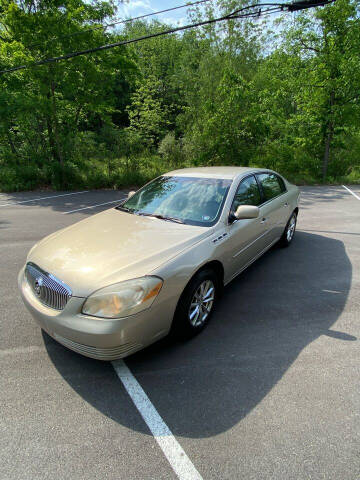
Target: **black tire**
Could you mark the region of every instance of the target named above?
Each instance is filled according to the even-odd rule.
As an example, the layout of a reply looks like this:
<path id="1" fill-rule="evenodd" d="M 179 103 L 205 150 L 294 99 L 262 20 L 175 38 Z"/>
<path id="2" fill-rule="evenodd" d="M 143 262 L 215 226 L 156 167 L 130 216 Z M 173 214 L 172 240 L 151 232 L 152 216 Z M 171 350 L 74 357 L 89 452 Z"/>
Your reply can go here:
<path id="1" fill-rule="evenodd" d="M 187 339 L 192 337 L 198 334 L 206 327 L 210 320 L 218 299 L 219 297 L 221 284 L 217 275 L 212 269 L 203 269 L 194 276 L 186 287 L 180 298 L 175 312 L 171 332 L 172 335 L 178 338 Z M 206 285 L 206 282 L 211 282 L 214 288 L 213 302 L 206 318 L 197 325 L 191 323 L 190 316 L 190 308 L 196 292 L 200 289 L 202 285 Z"/>
<path id="2" fill-rule="evenodd" d="M 284 248 L 284 247 L 288 247 L 291 243 L 294 237 L 295 231 L 296 231 L 297 215 L 296 211 L 294 211 L 290 217 L 287 223 L 282 236 L 279 241 L 279 245 Z M 292 225 L 293 225 L 293 229 L 291 234 Z"/>

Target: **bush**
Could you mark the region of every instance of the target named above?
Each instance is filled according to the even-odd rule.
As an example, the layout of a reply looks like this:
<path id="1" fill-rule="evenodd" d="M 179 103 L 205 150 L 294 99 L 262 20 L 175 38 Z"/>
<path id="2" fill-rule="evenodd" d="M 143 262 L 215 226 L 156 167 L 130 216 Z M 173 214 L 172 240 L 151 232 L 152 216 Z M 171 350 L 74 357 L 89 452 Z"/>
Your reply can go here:
<path id="1" fill-rule="evenodd" d="M 5 165 L 0 163 L 0 191 L 8 192 L 15 191 L 31 190 L 47 184 L 45 177 L 45 173 L 38 167 L 31 165 L 16 165 L 18 164 Z"/>
<path id="2" fill-rule="evenodd" d="M 168 132 L 165 136 L 161 141 L 158 148 L 158 152 L 162 158 L 166 161 L 166 163 L 170 166 L 178 167 L 179 165 L 183 164 L 184 160 L 184 154 L 181 140 L 176 140 L 174 132 Z"/>
<path id="3" fill-rule="evenodd" d="M 5 163 L 0 161 L 0 191 L 18 191 L 49 187 L 58 190 L 66 190 L 112 188 L 116 189 L 128 186 L 139 186 L 164 173 L 174 168 L 213 165 L 218 163 L 216 158 L 209 160 L 196 155 L 196 146 L 185 140 L 181 142 L 176 140 L 174 134 L 170 133 L 162 140 L 157 154 L 146 151 L 141 154 L 135 153 L 115 157 L 105 150 L 102 152 L 92 135 L 84 135 L 81 142 L 77 144 L 77 150 L 74 160 L 64 162 L 63 166 L 52 161 L 35 165 L 29 163 L 20 165 L 12 159 Z M 285 176 L 288 180 L 298 184 L 313 184 L 318 183 L 321 174 L 318 170 L 317 162 L 309 155 L 294 147 L 285 146 L 278 142 L 273 142 L 254 152 L 250 166 L 274 169 Z M 360 166 L 355 164 L 354 157 L 350 151 L 348 156 L 341 158 L 340 154 L 330 161 L 329 171 L 333 174 L 328 177 L 328 183 L 346 184 L 360 183 Z M 240 154 L 238 158 L 229 158 L 228 165 L 242 165 Z M 99 148 L 94 154 L 96 144 Z"/>

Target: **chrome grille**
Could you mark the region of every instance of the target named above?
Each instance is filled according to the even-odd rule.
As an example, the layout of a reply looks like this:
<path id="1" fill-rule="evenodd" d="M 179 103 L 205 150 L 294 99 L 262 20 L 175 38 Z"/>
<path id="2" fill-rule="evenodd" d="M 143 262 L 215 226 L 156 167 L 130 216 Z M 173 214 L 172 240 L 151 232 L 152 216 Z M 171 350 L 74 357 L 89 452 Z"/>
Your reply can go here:
<path id="1" fill-rule="evenodd" d="M 68 286 L 51 274 L 46 272 L 36 265 L 30 262 L 26 264 L 25 272 L 26 278 L 34 294 L 42 304 L 59 311 L 64 309 L 68 301 L 72 295 L 72 291 Z"/>

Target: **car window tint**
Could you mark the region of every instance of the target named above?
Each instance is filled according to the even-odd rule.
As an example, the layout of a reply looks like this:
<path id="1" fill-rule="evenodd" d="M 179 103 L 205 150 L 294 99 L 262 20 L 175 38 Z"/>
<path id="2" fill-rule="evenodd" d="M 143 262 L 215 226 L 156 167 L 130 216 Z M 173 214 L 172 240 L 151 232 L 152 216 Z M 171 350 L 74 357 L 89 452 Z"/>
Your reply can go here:
<path id="1" fill-rule="evenodd" d="M 285 190 L 283 190 L 277 175 L 269 173 L 265 173 L 257 175 L 257 177 L 261 184 L 265 200 L 266 201 L 271 199 L 281 194 Z"/>
<path id="2" fill-rule="evenodd" d="M 235 195 L 233 204 L 232 211 L 236 211 L 237 208 L 241 205 L 251 205 L 258 206 L 261 202 L 261 197 L 258 185 L 256 180 L 254 176 L 250 176 L 245 179 L 241 182 Z"/>
<path id="3" fill-rule="evenodd" d="M 286 190 L 285 184 L 283 179 L 281 177 L 277 176 L 278 179 L 280 184 L 281 192 L 285 192 Z"/>

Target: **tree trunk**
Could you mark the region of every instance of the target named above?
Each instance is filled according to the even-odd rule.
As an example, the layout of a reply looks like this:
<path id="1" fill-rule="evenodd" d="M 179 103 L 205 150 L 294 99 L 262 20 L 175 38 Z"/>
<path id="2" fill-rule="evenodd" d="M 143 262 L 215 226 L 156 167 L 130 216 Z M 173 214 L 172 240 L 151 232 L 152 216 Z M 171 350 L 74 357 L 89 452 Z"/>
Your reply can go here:
<path id="1" fill-rule="evenodd" d="M 44 134 L 43 136 L 44 130 L 43 119 L 39 118 L 39 116 L 38 115 L 36 119 L 37 123 L 37 130 L 39 138 L 41 142 L 41 144 L 43 155 L 45 155 L 46 150 L 47 152 L 47 147 L 46 142 L 44 139 Z"/>
<path id="2" fill-rule="evenodd" d="M 75 118 L 75 126 L 77 129 L 78 125 L 79 119 L 82 107 L 83 106 L 79 106 L 76 111 Z"/>
<path id="3" fill-rule="evenodd" d="M 54 136 L 57 152 L 58 159 L 60 164 L 62 165 L 63 164 L 63 160 L 61 150 L 59 138 L 58 126 L 57 115 L 56 106 L 55 93 L 54 95 L 55 89 L 55 85 L 53 80 L 51 84 L 52 107 L 54 124 Z"/>
<path id="4" fill-rule="evenodd" d="M 9 131 L 7 131 L 7 135 L 10 147 L 11 150 L 13 154 L 17 157 L 19 157 L 19 155 L 12 140 L 11 135 Z"/>
<path id="5" fill-rule="evenodd" d="M 325 131 L 325 140 L 323 160 L 322 167 L 322 176 L 324 182 L 326 179 L 330 157 L 331 149 L 331 144 L 334 132 L 333 108 L 335 95 L 333 90 L 330 94 L 330 98 L 329 113 L 328 120 Z"/>
<path id="6" fill-rule="evenodd" d="M 58 154 L 58 152 L 55 140 L 52 123 L 50 115 L 49 117 L 48 115 L 46 119 L 47 123 L 47 126 L 48 134 L 50 149 L 52 153 L 53 157 L 56 162 L 61 163 L 61 160 Z"/>
<path id="7" fill-rule="evenodd" d="M 54 91 L 55 91 L 55 85 L 52 80 L 50 84 L 50 89 L 47 95 L 48 99 L 51 99 L 51 113 L 49 112 L 46 117 L 47 126 L 49 142 L 51 152 L 53 157 L 55 161 L 62 165 L 63 163 L 59 141 L 57 120 L 56 115 L 56 107 Z"/>

